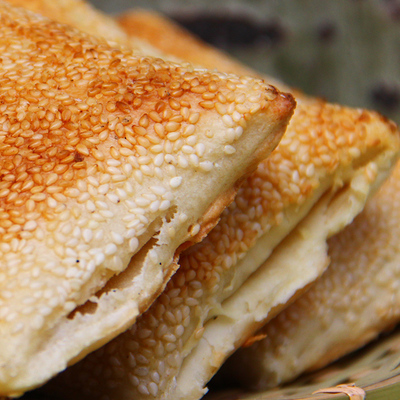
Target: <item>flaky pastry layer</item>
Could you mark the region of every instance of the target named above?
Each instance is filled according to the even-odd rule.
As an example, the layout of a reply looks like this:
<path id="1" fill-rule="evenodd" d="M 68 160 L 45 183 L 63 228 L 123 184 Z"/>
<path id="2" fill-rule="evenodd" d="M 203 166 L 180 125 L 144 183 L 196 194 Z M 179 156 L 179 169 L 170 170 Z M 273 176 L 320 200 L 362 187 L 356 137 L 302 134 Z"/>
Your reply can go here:
<path id="1" fill-rule="evenodd" d="M 394 171 L 376 195 L 369 201 L 361 214 L 346 229 L 330 239 L 328 243 L 330 262 L 329 268 L 311 289 L 264 327 L 259 333 L 264 339 L 239 352 L 228 362 L 226 376 L 237 378 L 244 386 L 260 390 L 291 380 L 306 371 L 322 367 L 341 356 L 364 345 L 384 331 L 390 328 L 400 320 L 398 281 L 400 276 L 398 243 L 400 220 L 400 164 L 397 164 Z M 240 372 L 237 367 L 240 363 L 241 367 Z"/>

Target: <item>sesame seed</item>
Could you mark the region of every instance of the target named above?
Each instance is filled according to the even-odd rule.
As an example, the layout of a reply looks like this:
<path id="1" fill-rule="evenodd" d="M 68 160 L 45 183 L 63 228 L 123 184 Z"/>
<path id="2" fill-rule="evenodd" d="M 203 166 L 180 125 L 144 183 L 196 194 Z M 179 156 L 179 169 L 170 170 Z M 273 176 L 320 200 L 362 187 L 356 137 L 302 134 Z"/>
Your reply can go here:
<path id="1" fill-rule="evenodd" d="M 199 143 L 195 146 L 195 150 L 198 157 L 202 157 L 204 155 L 206 148 L 204 144 L 203 143 Z"/>
<path id="2" fill-rule="evenodd" d="M 234 147 L 230 145 L 226 145 L 225 147 L 224 145 L 224 153 L 228 155 L 234 154 L 236 151 L 235 147 Z"/>
<path id="3" fill-rule="evenodd" d="M 210 109 L 214 108 L 214 102 L 210 100 L 205 100 L 207 101 L 202 101 L 198 104 L 202 107 L 206 109 Z"/>
<path id="4" fill-rule="evenodd" d="M 210 172 L 213 168 L 213 163 L 209 161 L 204 161 L 199 163 L 200 168 L 205 172 Z"/>
<path id="5" fill-rule="evenodd" d="M 172 178 L 169 183 L 172 188 L 177 188 L 181 185 L 182 181 L 182 177 L 181 176 L 177 176 L 173 178 Z"/>
<path id="6" fill-rule="evenodd" d="M 110 243 L 106 245 L 104 252 L 107 256 L 115 254 L 117 251 L 117 247 L 114 243 Z"/>
<path id="7" fill-rule="evenodd" d="M 83 229 L 82 234 L 83 238 L 86 243 L 90 243 L 93 238 L 93 231 L 89 229 Z"/>
<path id="8" fill-rule="evenodd" d="M 194 167 L 198 167 L 199 165 L 199 157 L 195 154 L 190 154 L 189 157 L 190 164 L 194 166 Z"/>
<path id="9" fill-rule="evenodd" d="M 227 127 L 232 127 L 234 126 L 234 122 L 231 116 L 227 114 L 225 114 L 222 118 L 223 121 Z"/>
<path id="10" fill-rule="evenodd" d="M 32 231 L 36 229 L 37 227 L 37 222 L 35 221 L 29 221 L 23 226 L 23 230 L 28 231 Z"/>
<path id="11" fill-rule="evenodd" d="M 132 253 L 135 253 L 139 246 L 139 242 L 137 238 L 136 237 L 129 239 L 129 248 Z"/>
<path id="12" fill-rule="evenodd" d="M 119 234 L 113 231 L 112 230 L 111 235 L 112 239 L 115 244 L 119 245 L 123 244 L 124 240 L 122 236 Z"/>
<path id="13" fill-rule="evenodd" d="M 200 224 L 196 224 L 192 226 L 189 231 L 192 236 L 195 236 L 200 230 Z"/>
<path id="14" fill-rule="evenodd" d="M 139 393 L 143 395 L 149 395 L 150 393 L 146 386 L 143 384 L 139 384 L 138 389 Z M 136 374 L 136 369 L 135 372 Z"/>
<path id="15" fill-rule="evenodd" d="M 191 113 L 189 117 L 189 123 L 194 125 L 198 122 L 200 117 L 200 113 L 194 112 L 196 113 Z"/>
<path id="16" fill-rule="evenodd" d="M 111 193 L 107 193 L 106 195 L 107 199 L 111 201 L 112 203 L 117 204 L 121 201 L 120 200 L 119 197 L 115 194 Z M 107 185 L 102 185 L 105 186 Z"/>

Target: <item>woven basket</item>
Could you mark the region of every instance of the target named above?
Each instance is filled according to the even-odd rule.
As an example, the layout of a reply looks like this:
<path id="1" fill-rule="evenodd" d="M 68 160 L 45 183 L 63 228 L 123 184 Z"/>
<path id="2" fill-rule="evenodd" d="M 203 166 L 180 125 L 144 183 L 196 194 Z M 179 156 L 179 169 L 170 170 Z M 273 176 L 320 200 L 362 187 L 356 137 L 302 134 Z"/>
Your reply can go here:
<path id="1" fill-rule="evenodd" d="M 332 388 L 338 385 L 353 385 L 362 389 L 366 392 L 365 400 L 400 400 L 400 328 L 398 328 L 389 335 L 383 337 L 362 349 L 340 360 L 321 370 L 303 376 L 291 384 L 276 388 L 260 393 L 248 393 L 238 390 L 212 391 L 204 399 L 211 400 L 325 400 L 331 399 L 360 400 L 364 398 L 345 394 L 320 393 L 312 394 L 320 389 Z M 344 389 L 339 387 L 338 390 Z"/>

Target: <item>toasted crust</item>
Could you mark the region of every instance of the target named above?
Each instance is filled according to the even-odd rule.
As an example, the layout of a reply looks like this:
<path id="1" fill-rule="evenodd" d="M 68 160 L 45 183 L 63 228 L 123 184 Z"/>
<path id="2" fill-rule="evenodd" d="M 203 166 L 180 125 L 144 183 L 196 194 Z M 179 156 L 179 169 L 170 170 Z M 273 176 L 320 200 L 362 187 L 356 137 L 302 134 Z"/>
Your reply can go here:
<path id="1" fill-rule="evenodd" d="M 119 25 L 114 19 L 109 17 L 92 7 L 90 3 L 82 0 L 5 0 L 9 3 L 18 7 L 22 7 L 31 11 L 36 12 L 58 22 L 65 23 L 82 31 L 98 37 L 104 38 L 109 44 L 113 46 L 117 45 L 126 47 L 136 53 L 165 59 L 163 51 L 156 48 L 149 43 L 137 37 L 131 38 Z M 170 55 L 168 59 L 177 62 L 181 61 L 178 57 L 174 57 Z"/>
<path id="2" fill-rule="evenodd" d="M 78 28 L 82 31 L 102 38 L 106 38 L 106 40 L 128 45 L 130 41 L 127 34 L 121 29 L 116 21 L 98 12 L 88 2 L 79 0 L 59 0 L 55 1 L 45 0 L 7 0 L 7 2 L 15 6 L 24 8 L 41 14 L 58 22 L 70 25 L 74 27 Z"/>
<path id="3" fill-rule="evenodd" d="M 0 395 L 15 395 L 42 383 L 66 366 L 107 341 L 128 327 L 140 312 L 147 308 L 176 269 L 175 259 L 183 242 L 196 242 L 199 231 L 204 235 L 216 222 L 217 216 L 231 199 L 231 188 L 277 145 L 294 107 L 294 100 L 261 81 L 197 69 L 152 58 L 134 56 L 129 51 L 111 47 L 103 41 L 37 15 L 0 2 L 0 46 L 2 50 L 0 72 L 1 122 L 0 257 L 1 313 L 0 334 Z M 219 113 L 221 99 L 225 112 Z"/>

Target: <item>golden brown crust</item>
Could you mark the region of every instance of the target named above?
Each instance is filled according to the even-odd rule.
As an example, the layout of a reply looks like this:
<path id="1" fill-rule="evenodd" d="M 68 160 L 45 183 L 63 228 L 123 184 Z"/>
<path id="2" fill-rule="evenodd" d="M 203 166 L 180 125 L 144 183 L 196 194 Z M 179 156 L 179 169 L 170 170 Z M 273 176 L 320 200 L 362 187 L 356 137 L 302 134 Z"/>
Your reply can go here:
<path id="1" fill-rule="evenodd" d="M 8 0 L 6 1 L 14 6 L 22 7 L 31 11 L 36 12 L 58 22 L 67 24 L 80 29 L 84 32 L 91 34 L 98 37 L 103 37 L 110 41 L 128 45 L 130 42 L 126 33 L 118 26 L 117 22 L 94 9 L 89 2 L 78 0 L 59 0 L 55 1 L 47 0 Z"/>
<path id="2" fill-rule="evenodd" d="M 214 108 L 214 101 L 204 100 L 204 95 L 196 95 L 190 84 L 185 82 L 178 91 L 170 88 L 179 82 L 173 80 L 181 74 L 161 62 L 154 68 L 147 59 L 132 59 L 132 67 L 127 71 L 121 60 L 127 55 L 117 50 L 113 51 L 90 44 L 85 48 L 79 43 L 71 46 L 72 37 L 53 22 L 47 22 L 43 30 L 28 26 L 18 32 L 14 40 L 26 43 L 24 51 L 30 54 L 25 64 L 52 63 L 56 67 L 30 72 L 20 69 L 24 76 L 18 79 L 3 74 L 1 99 L 3 112 L 3 139 L 1 149 L 1 171 L 3 179 L 0 194 L 3 215 L 1 224 L 3 240 L 7 242 L 18 236 L 26 221 L 24 214 L 35 211 L 35 202 L 41 205 L 47 196 L 41 193 L 45 190 L 56 198 L 75 199 L 76 182 L 87 177 L 94 168 L 100 169 L 107 152 L 117 161 L 121 156 L 117 147 L 124 148 L 126 153 L 140 155 L 140 151 L 148 151 L 152 143 L 162 141 L 169 132 L 178 132 L 183 118 L 174 111 L 178 105 L 187 104 L 190 96 L 199 97 L 198 106 L 187 112 L 196 117 L 196 112 L 207 113 L 208 103 Z M 215 86 L 213 97 L 219 92 L 218 80 L 206 73 L 203 78 L 189 78 L 197 80 L 198 87 L 203 87 L 202 79 Z M 53 54 L 62 54 L 68 67 L 64 69 L 63 64 L 58 64 L 57 55 L 42 56 L 41 43 L 47 48 L 54 47 Z M 3 16 L 1 20 L 4 30 L 10 31 L 17 24 Z M 108 74 L 98 74 L 95 60 L 103 57 L 102 68 L 107 69 Z M 12 61 L 14 54 L 3 53 L 3 63 Z M 50 42 L 45 34 L 47 29 L 57 39 Z M 78 67 L 86 71 L 83 79 Z M 39 81 L 33 85 L 28 84 L 30 79 Z M 165 118 L 169 118 L 163 127 L 156 124 L 164 124 Z M 119 86 L 127 89 L 119 93 Z M 110 136 L 110 131 L 114 133 L 116 140 Z M 140 68 L 148 75 L 141 75 Z M 141 82 L 133 83 L 140 76 Z M 43 139 L 43 132 L 49 132 Z M 86 98 L 84 102 L 76 98 Z M 172 96 L 166 98 L 168 91 Z M 9 131 L 12 136 L 5 137 Z M 74 58 L 79 61 L 74 65 Z M 175 99 L 180 98 L 180 104 Z"/>
<path id="3" fill-rule="evenodd" d="M 80 30 L 98 37 L 103 37 L 114 46 L 116 45 L 128 47 L 139 54 L 144 54 L 150 56 L 167 59 L 162 51 L 157 49 L 147 42 L 142 40 L 138 37 L 130 38 L 114 19 L 93 8 L 90 3 L 83 0 L 6 0 L 11 4 L 15 6 L 21 7 L 40 14 L 58 22 L 64 23 L 79 29 Z M 179 62 L 179 58 L 170 55 L 168 59 Z"/>

